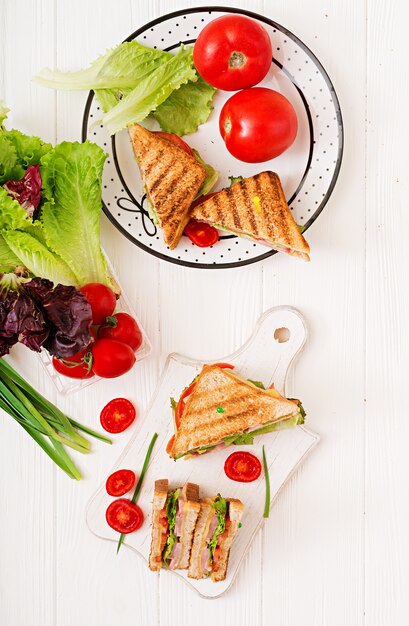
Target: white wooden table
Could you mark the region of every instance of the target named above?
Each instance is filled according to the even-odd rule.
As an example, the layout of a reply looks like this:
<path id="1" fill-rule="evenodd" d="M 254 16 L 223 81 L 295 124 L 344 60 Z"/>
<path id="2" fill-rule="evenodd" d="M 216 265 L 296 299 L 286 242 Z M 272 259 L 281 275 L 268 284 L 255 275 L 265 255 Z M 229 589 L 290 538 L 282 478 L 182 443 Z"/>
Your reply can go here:
<path id="1" fill-rule="evenodd" d="M 326 209 L 307 234 L 312 250 L 312 263 L 304 264 L 280 256 L 236 270 L 206 271 L 172 266 L 140 251 L 103 219 L 103 243 L 153 342 L 154 354 L 121 380 L 100 384 L 66 399 L 57 396 L 35 357 L 23 349 L 14 353 L 13 362 L 28 379 L 62 408 L 92 425 L 106 401 L 120 394 L 132 398 L 143 411 L 155 386 L 166 355 L 172 350 L 206 360 L 231 352 L 247 338 L 261 313 L 272 305 L 289 304 L 301 309 L 310 327 L 310 339 L 289 381 L 289 391 L 296 391 L 308 409 L 308 426 L 322 435 L 322 441 L 279 498 L 263 531 L 258 535 L 232 590 L 219 600 L 206 601 L 171 576 L 153 577 L 139 559 L 124 549 L 116 559 L 112 544 L 97 540 L 86 528 L 84 514 L 86 503 L 126 445 L 130 432 L 117 436 L 111 449 L 98 444 L 90 458 L 78 460 L 86 478 L 78 484 L 63 475 L 8 416 L 1 415 L 0 459 L 0 623 L 4 626 L 131 626 L 213 624 L 300 626 L 403 626 L 409 623 L 409 451 L 409 420 L 407 415 L 409 287 L 408 135 L 406 118 L 409 105 L 409 6 L 405 1 L 347 0 L 340 2 L 288 0 L 235 0 L 235 4 L 267 15 L 296 33 L 320 59 L 333 80 L 340 99 L 346 131 L 344 160 L 339 181 Z M 77 69 L 149 20 L 170 11 L 205 2 L 158 0 L 151 2 L 95 0 L 1 0 L 0 5 L 0 96 L 7 101 L 13 126 L 52 142 L 79 139 L 85 92 L 55 93 L 30 84 L 31 77 L 43 66 Z M 223 303 L 223 316 L 215 303 Z"/>

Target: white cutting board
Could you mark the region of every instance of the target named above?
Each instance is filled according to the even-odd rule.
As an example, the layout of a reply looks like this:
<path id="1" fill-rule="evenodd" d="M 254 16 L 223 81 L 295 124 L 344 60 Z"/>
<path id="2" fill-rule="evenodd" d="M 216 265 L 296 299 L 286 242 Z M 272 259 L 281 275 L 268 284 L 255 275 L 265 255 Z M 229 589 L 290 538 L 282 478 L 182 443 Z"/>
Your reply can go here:
<path id="1" fill-rule="evenodd" d="M 200 595 L 210 598 L 218 597 L 230 587 L 253 538 L 262 525 L 265 499 L 265 482 L 263 473 L 257 481 L 248 484 L 231 481 L 224 473 L 224 461 L 233 451 L 244 450 L 252 452 L 261 460 L 264 444 L 269 468 L 271 488 L 270 507 L 285 483 L 304 458 L 319 440 L 318 436 L 302 426 L 257 437 L 253 446 L 228 446 L 194 458 L 174 461 L 167 456 L 165 449 L 167 442 L 173 434 L 173 423 L 169 397 L 178 398 L 183 390 L 199 372 L 203 363 L 174 353 L 169 356 L 154 395 L 145 415 L 140 420 L 140 425 L 115 467 L 107 475 L 117 468 L 130 468 L 139 475 L 152 434 L 157 431 L 158 436 L 138 501 L 145 515 L 145 521 L 139 530 L 126 536 L 122 549 L 129 547 L 147 561 L 150 552 L 151 524 L 151 508 L 154 480 L 168 477 L 171 488 L 181 486 L 187 481 L 199 484 L 202 498 L 220 493 L 225 497 L 239 498 L 246 505 L 241 526 L 232 547 L 226 580 L 216 583 L 207 579 L 199 580 L 189 579 L 184 571 L 162 571 L 160 575 L 177 575 L 193 587 Z M 266 387 L 274 381 L 275 387 L 285 395 L 285 381 L 290 364 L 304 345 L 307 333 L 304 321 L 299 312 L 289 307 L 278 307 L 269 310 L 261 317 L 251 338 L 234 354 L 217 360 L 232 363 L 238 374 L 250 379 L 262 381 Z M 86 514 L 89 528 L 98 537 L 116 542 L 120 536 L 106 524 L 105 511 L 114 498 L 108 496 L 103 483 L 89 503 Z M 150 571 L 147 566 L 147 577 L 159 575 Z M 112 558 L 116 558 L 116 549 L 112 545 Z"/>

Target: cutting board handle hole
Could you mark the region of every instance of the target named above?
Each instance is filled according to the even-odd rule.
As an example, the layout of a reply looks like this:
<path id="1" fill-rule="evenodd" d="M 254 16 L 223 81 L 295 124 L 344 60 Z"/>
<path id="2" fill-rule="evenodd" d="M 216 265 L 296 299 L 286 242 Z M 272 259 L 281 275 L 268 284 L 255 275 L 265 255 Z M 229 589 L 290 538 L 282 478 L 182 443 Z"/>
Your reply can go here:
<path id="1" fill-rule="evenodd" d="M 277 328 L 274 333 L 274 339 L 279 343 L 284 343 L 288 342 L 291 336 L 290 330 L 289 329 L 285 327 L 280 327 L 282 328 Z"/>

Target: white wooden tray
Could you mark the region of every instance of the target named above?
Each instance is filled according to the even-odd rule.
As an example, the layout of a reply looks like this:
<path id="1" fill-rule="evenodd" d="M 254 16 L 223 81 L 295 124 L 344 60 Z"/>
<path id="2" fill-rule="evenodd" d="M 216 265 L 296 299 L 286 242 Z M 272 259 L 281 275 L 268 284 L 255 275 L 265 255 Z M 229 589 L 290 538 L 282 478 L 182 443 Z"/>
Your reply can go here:
<path id="1" fill-rule="evenodd" d="M 271 506 L 282 487 L 310 450 L 315 446 L 320 437 L 301 426 L 257 437 L 253 446 L 230 446 L 187 460 L 181 459 L 175 462 L 168 457 L 165 451 L 166 444 L 173 433 L 172 413 L 169 400 L 171 396 L 178 398 L 183 390 L 201 369 L 203 363 L 177 354 L 171 354 L 167 359 L 164 370 L 153 398 L 139 427 L 115 467 L 133 469 L 136 473 L 140 472 L 149 443 L 154 432 L 159 433 L 138 502 L 145 514 L 145 522 L 139 531 L 126 536 L 124 545 L 129 547 L 146 560 L 149 556 L 151 531 L 150 524 L 154 480 L 167 477 L 172 487 L 182 486 L 186 481 L 198 483 L 201 488 L 201 497 L 208 497 L 220 493 L 225 497 L 240 498 L 246 507 L 241 526 L 232 548 L 226 581 L 215 583 L 207 579 L 201 580 L 189 579 L 184 571 L 169 572 L 162 570 L 161 575 L 177 575 L 191 585 L 200 595 L 210 598 L 218 597 L 230 587 L 253 538 L 264 521 L 265 482 L 263 475 L 255 482 L 246 484 L 232 481 L 224 475 L 224 461 L 232 452 L 242 449 L 250 451 L 261 459 L 262 445 L 265 445 L 271 484 Z M 284 394 L 286 377 L 290 364 L 304 345 L 307 332 L 303 318 L 296 310 L 288 307 L 278 307 L 269 310 L 260 319 L 251 337 L 235 354 L 217 360 L 228 362 L 234 365 L 238 373 L 253 380 L 261 380 L 267 387 L 273 380 L 277 389 Z M 106 508 L 113 499 L 106 492 L 104 483 L 89 503 L 87 510 L 87 522 L 91 531 L 98 537 L 117 542 L 119 535 L 108 526 L 105 519 Z M 147 576 L 158 575 L 149 571 L 147 566 Z M 111 558 L 116 558 L 114 545 Z"/>

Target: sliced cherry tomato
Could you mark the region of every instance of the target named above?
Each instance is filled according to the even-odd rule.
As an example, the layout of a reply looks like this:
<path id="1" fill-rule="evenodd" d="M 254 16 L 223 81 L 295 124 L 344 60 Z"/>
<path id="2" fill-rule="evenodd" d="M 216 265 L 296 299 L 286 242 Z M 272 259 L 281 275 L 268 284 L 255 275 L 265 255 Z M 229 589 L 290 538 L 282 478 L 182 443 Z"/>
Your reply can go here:
<path id="1" fill-rule="evenodd" d="M 219 130 L 228 150 L 233 156 L 242 161 L 252 163 L 258 163 L 270 160 L 278 156 L 291 146 L 296 138 L 298 127 L 297 115 L 292 105 L 287 98 L 280 93 L 271 89 L 259 87 L 239 91 L 229 98 L 221 110 L 219 121 Z"/>
<path id="2" fill-rule="evenodd" d="M 124 398 L 117 398 L 110 401 L 101 411 L 100 420 L 102 426 L 108 433 L 120 433 L 127 429 L 133 422 L 136 416 L 136 410 L 133 404 L 128 400 Z"/>
<path id="3" fill-rule="evenodd" d="M 255 85 L 263 79 L 271 66 L 272 58 L 272 44 L 268 33 L 258 22 L 245 16 L 230 14 L 218 18 L 212 21 L 203 28 L 198 37 L 194 46 L 193 55 L 194 62 L 198 71 L 206 81 L 216 88 L 229 91 L 234 91 Z"/>
<path id="4" fill-rule="evenodd" d="M 119 312 L 112 316 L 110 316 L 106 319 L 106 323 L 99 329 L 98 336 L 99 338 L 114 339 L 128 345 L 136 352 L 142 343 L 142 333 L 133 317 L 127 313 L 123 312 Z"/>
<path id="5" fill-rule="evenodd" d="M 135 483 L 136 478 L 135 474 L 132 470 L 124 469 L 120 469 L 111 474 L 108 478 L 106 482 L 106 490 L 109 495 L 116 497 L 122 496 L 131 490 Z"/>
<path id="6" fill-rule="evenodd" d="M 109 526 L 118 532 L 124 534 L 130 533 L 138 529 L 142 526 L 144 519 L 144 515 L 140 507 L 136 504 L 125 498 L 120 498 L 111 503 L 106 510 L 106 520 Z"/>
<path id="7" fill-rule="evenodd" d="M 78 379 L 87 379 L 93 377 L 94 373 L 92 370 L 91 345 L 90 345 L 70 357 L 65 358 L 65 359 L 53 357 L 52 362 L 54 369 L 61 374 L 68 377 Z M 95 342 L 96 336 L 95 331 L 91 328 L 90 332 L 91 336 L 91 343 Z"/>
<path id="8" fill-rule="evenodd" d="M 99 283 L 90 283 L 80 288 L 80 291 L 84 294 L 91 306 L 93 319 L 93 323 L 96 325 L 100 325 L 104 323 L 106 318 L 107 317 L 112 315 L 115 309 L 116 303 L 116 297 L 113 291 L 106 285 Z"/>
<path id="9" fill-rule="evenodd" d="M 183 391 L 177 404 L 175 411 L 175 422 L 176 428 L 179 428 L 182 416 L 185 408 L 185 404 L 184 400 L 191 394 L 196 384 L 195 382 L 188 387 Z"/>
<path id="10" fill-rule="evenodd" d="M 92 347 L 93 363 L 92 369 L 95 374 L 103 378 L 114 378 L 123 375 L 131 369 L 136 360 L 135 355 L 131 347 L 119 341 L 112 339 L 103 339 L 96 340 Z"/>
<path id="11" fill-rule="evenodd" d="M 231 454 L 226 460 L 224 466 L 225 474 L 232 480 L 239 482 L 251 482 L 255 480 L 260 476 L 262 467 L 258 458 L 249 452 L 238 451 Z"/>
<path id="12" fill-rule="evenodd" d="M 163 131 L 154 131 L 157 135 L 167 140 L 176 145 L 182 149 L 188 154 L 194 158 L 194 153 L 192 149 L 181 137 L 176 134 L 172 133 L 168 133 Z"/>
<path id="13" fill-rule="evenodd" d="M 220 368 L 225 369 L 234 369 L 234 366 L 228 363 L 215 363 L 214 365 Z"/>
<path id="14" fill-rule="evenodd" d="M 208 247 L 214 245 L 219 239 L 219 234 L 216 228 L 206 223 L 198 221 L 192 218 L 188 223 L 185 228 L 185 235 L 196 245 L 200 247 Z"/>

